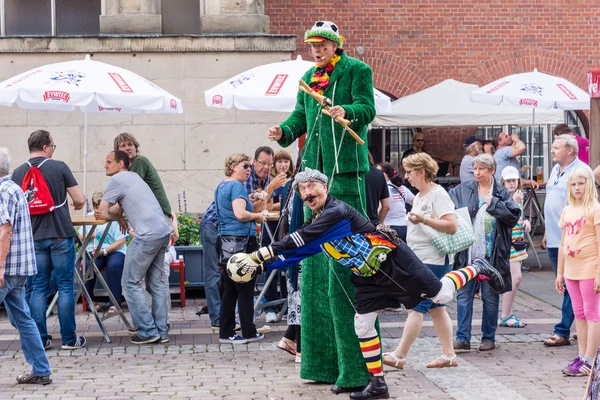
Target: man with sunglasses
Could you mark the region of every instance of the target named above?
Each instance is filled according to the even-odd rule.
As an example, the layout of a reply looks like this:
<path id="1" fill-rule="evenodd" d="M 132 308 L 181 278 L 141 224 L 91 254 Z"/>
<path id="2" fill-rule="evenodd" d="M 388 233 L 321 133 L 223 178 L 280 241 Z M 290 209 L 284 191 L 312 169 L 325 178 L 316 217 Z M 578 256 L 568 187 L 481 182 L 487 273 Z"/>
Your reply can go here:
<path id="1" fill-rule="evenodd" d="M 13 171 L 12 180 L 21 187 L 27 172 L 33 167 L 38 167 L 47 185 L 55 206 L 53 211 L 31 216 L 31 220 L 34 238 L 37 269 L 37 274 L 27 279 L 27 291 L 31 290 L 29 305 L 32 317 L 35 321 L 45 348 L 52 346 L 47 332 L 46 317 L 47 300 L 51 273 L 56 280 L 58 291 L 58 313 L 62 343 L 62 349 L 77 349 L 83 347 L 86 341 L 84 337 L 76 335 L 76 329 L 74 295 L 74 275 L 75 249 L 74 240 L 75 234 L 67 203 L 67 195 L 72 199 L 75 210 L 80 210 L 85 204 L 86 198 L 79 188 L 77 182 L 68 166 L 64 162 L 51 159 L 57 147 L 51 134 L 44 130 L 37 130 L 31 134 L 28 140 L 30 159 Z"/>
<path id="2" fill-rule="evenodd" d="M 578 143 L 575 137 L 568 134 L 555 136 L 551 149 L 552 161 L 556 163 L 553 168 L 546 184 L 546 194 L 544 206 L 545 230 L 542 246 L 547 248 L 549 260 L 556 275 L 558 262 L 558 251 L 561 239 L 561 229 L 558 224 L 566 201 L 568 180 L 571 171 L 577 167 L 585 168 L 593 175 L 592 169 L 578 158 Z M 555 326 L 553 335 L 544 341 L 545 345 L 550 347 L 570 345 L 570 330 L 574 317 L 570 295 L 565 288 L 563 297 L 561 321 Z"/>
<path id="3" fill-rule="evenodd" d="M 402 155 L 399 165 L 401 166 L 402 164 L 402 160 L 412 154 L 423 152 L 425 151 L 423 150 L 424 144 L 424 134 L 420 132 L 418 132 L 413 135 L 412 141 L 413 143 L 413 147 L 405 151 Z"/>

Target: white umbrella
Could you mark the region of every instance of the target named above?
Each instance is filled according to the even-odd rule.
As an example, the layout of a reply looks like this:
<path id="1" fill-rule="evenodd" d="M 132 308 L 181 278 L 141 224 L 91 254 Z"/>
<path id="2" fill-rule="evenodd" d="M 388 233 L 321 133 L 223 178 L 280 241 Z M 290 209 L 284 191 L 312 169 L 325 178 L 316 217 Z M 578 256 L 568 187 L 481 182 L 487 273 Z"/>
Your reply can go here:
<path id="1" fill-rule="evenodd" d="M 314 62 L 306 61 L 299 56 L 296 60 L 268 64 L 260 66 L 239 74 L 204 92 L 207 107 L 228 108 L 235 107 L 241 110 L 271 111 L 290 112 L 294 110 L 298 91 L 298 82 L 307 70 L 314 66 Z M 375 104 L 377 114 L 391 112 L 391 102 L 390 98 L 378 90 L 374 88 Z"/>
<path id="2" fill-rule="evenodd" d="M 136 114 L 141 112 L 175 114 L 183 112 L 181 100 L 140 76 L 128 70 L 93 60 L 87 55 L 84 59 L 45 65 L 17 75 L 0 83 L 0 105 L 9 106 L 15 105 L 24 109 L 72 111 L 79 107 L 84 113 L 84 194 L 86 189 L 87 155 L 87 112 Z"/>
<path id="3" fill-rule="evenodd" d="M 472 102 L 498 105 L 503 104 L 519 107 L 532 108 L 532 116 L 531 165 L 533 175 L 533 155 L 535 116 L 535 109 L 589 110 L 590 102 L 588 93 L 569 81 L 563 78 L 538 72 L 535 68 L 533 72 L 516 74 L 504 77 L 486 85 L 470 93 L 470 98 Z"/>

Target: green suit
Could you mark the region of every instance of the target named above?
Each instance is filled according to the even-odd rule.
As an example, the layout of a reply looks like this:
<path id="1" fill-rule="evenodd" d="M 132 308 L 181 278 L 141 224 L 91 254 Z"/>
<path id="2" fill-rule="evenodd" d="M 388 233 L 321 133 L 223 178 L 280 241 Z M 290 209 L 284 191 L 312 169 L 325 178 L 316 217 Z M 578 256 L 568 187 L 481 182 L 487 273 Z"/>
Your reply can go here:
<path id="1" fill-rule="evenodd" d="M 278 144 L 287 147 L 306 132 L 307 135 L 302 154 L 303 159 L 302 166 L 320 170 L 329 178 L 329 191 L 335 197 L 349 204 L 366 216 L 365 189 L 365 173 L 369 170 L 367 140 L 367 126 L 375 117 L 372 71 L 368 65 L 343 53 L 330 77 L 330 83 L 323 94 L 335 105 L 341 105 L 346 111 L 346 119 L 352 121 L 351 128 L 365 141 L 365 145 L 359 145 L 342 126 L 321 112 L 321 106 L 308 94 L 299 92 L 295 109 L 288 119 L 280 125 L 284 134 Z M 354 288 L 351 282 L 351 271 L 332 260 L 328 260 L 324 254 L 318 254 L 303 261 L 302 295 L 301 301 L 302 313 L 302 352 L 301 379 L 332 383 L 343 388 L 365 385 L 368 379 L 368 374 L 354 329 Z M 302 79 L 309 84 L 315 70 L 313 66 Z"/>

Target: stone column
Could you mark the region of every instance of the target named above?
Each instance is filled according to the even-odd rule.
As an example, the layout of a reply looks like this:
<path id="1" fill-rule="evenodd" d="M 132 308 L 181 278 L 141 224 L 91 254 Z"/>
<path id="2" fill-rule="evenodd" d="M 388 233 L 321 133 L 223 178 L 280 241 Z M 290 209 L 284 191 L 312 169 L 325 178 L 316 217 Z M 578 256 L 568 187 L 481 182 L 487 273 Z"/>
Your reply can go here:
<path id="1" fill-rule="evenodd" d="M 203 14 L 201 17 L 201 29 L 202 33 L 269 33 L 269 17 L 264 15 L 264 0 L 205 0 Z"/>
<path id="2" fill-rule="evenodd" d="M 100 32 L 108 34 L 137 34 L 162 33 L 162 21 L 160 0 L 105 0 L 105 14 L 100 16 Z"/>

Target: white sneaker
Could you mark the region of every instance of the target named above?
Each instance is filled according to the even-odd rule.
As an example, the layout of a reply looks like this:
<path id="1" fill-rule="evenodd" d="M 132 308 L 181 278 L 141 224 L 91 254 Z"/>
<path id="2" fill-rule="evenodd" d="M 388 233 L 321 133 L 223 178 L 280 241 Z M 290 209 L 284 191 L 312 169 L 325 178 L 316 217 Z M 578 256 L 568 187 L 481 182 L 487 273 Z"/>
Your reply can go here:
<path id="1" fill-rule="evenodd" d="M 272 323 L 277 322 L 277 315 L 273 312 L 268 312 L 266 315 L 266 323 Z"/>

